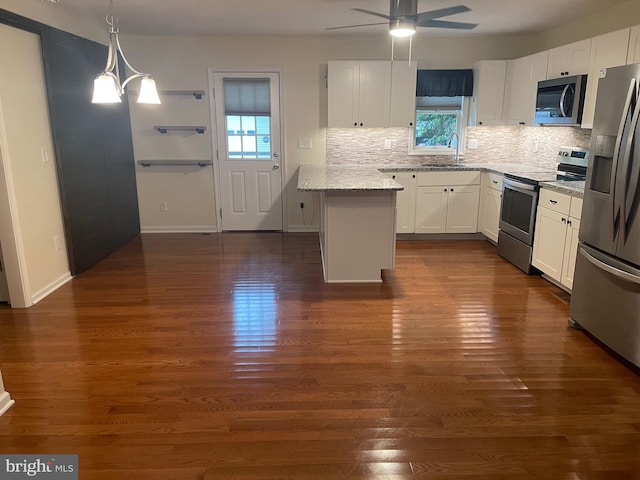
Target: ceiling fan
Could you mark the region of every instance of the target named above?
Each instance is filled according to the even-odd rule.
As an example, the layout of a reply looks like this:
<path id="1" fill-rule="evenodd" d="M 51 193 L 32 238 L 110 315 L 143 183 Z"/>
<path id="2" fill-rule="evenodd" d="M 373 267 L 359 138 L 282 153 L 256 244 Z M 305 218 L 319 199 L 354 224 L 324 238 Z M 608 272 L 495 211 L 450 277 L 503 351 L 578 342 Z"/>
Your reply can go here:
<path id="1" fill-rule="evenodd" d="M 334 30 L 367 26 L 388 24 L 390 33 L 395 36 L 402 37 L 413 35 L 416 31 L 416 27 L 430 27 L 469 30 L 475 28 L 477 24 L 448 21 L 446 20 L 439 20 L 440 18 L 464 12 L 471 11 L 467 6 L 461 5 L 418 13 L 417 14 L 418 0 L 390 0 L 390 13 L 387 15 L 365 9 L 357 8 L 351 9 L 353 10 L 383 18 L 388 22 L 383 22 L 333 27 L 327 28 L 327 30 Z"/>

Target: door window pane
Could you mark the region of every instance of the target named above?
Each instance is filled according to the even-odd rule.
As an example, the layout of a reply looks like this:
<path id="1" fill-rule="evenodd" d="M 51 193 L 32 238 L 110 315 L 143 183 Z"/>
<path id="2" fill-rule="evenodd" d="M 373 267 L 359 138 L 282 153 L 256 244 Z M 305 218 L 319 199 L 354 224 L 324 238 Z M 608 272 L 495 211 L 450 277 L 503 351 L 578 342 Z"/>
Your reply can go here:
<path id="1" fill-rule="evenodd" d="M 232 115 L 226 115 L 227 129 L 227 139 L 229 159 L 258 159 L 271 160 L 271 149 L 270 116 Z"/>

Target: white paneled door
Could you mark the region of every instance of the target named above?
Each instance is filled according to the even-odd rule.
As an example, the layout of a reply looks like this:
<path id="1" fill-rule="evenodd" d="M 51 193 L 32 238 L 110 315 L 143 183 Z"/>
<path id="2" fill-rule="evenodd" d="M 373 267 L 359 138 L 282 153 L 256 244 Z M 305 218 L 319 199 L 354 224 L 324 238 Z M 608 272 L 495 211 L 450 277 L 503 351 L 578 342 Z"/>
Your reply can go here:
<path id="1" fill-rule="evenodd" d="M 215 121 L 217 132 L 217 166 L 220 207 L 218 214 L 220 230 L 283 230 L 282 189 L 281 121 L 280 115 L 279 73 L 213 73 L 215 112 Z"/>

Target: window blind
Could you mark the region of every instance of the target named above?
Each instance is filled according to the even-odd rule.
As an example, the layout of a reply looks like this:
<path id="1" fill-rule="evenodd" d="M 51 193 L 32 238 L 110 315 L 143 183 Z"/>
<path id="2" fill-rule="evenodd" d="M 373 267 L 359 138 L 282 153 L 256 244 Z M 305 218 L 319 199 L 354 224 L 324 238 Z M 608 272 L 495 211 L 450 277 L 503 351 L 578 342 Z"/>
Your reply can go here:
<path id="1" fill-rule="evenodd" d="M 418 70 L 416 88 L 416 97 L 423 97 L 430 96 L 437 97 L 473 96 L 473 70 L 469 69 L 463 70 Z"/>
<path id="2" fill-rule="evenodd" d="M 234 79 L 226 78 L 223 80 L 225 113 L 227 115 L 270 115 L 270 92 L 269 79 Z"/>

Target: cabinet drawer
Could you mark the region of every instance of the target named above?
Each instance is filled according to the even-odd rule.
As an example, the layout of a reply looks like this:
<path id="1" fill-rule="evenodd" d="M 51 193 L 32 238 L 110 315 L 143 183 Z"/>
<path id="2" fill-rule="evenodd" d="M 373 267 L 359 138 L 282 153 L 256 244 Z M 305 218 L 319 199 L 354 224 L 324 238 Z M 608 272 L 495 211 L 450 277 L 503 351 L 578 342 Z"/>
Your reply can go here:
<path id="1" fill-rule="evenodd" d="M 581 213 L 583 201 L 582 198 L 576 197 L 572 197 L 571 200 L 570 211 L 569 215 L 574 218 L 579 219 L 581 218 Z"/>
<path id="2" fill-rule="evenodd" d="M 481 173 L 480 171 L 438 171 L 436 172 L 419 172 L 417 175 L 417 186 L 460 185 L 480 185 Z"/>
<path id="3" fill-rule="evenodd" d="M 560 213 L 567 215 L 569 214 L 571 201 L 571 197 L 568 195 L 547 189 L 542 188 L 540 191 L 539 205 Z"/>
<path id="4" fill-rule="evenodd" d="M 483 180 L 485 186 L 492 189 L 502 191 L 503 175 L 501 174 L 494 173 L 486 172 Z"/>

